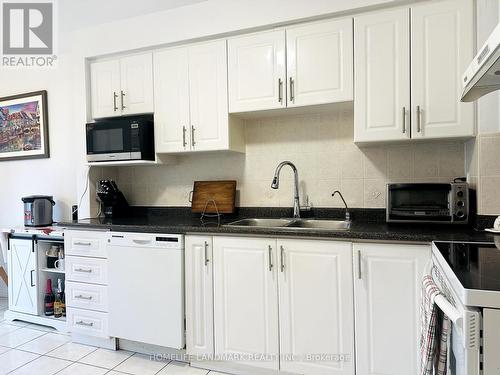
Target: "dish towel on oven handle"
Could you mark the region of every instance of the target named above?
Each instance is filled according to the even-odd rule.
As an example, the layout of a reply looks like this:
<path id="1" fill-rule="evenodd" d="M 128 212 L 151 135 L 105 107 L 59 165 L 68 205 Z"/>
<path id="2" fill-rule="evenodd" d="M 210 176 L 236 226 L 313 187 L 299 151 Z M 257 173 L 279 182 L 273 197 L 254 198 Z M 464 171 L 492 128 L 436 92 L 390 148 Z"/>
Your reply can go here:
<path id="1" fill-rule="evenodd" d="M 420 340 L 421 364 L 420 375 L 447 375 L 448 363 L 448 357 L 449 337 L 451 326 L 451 320 L 443 313 L 442 313 L 434 301 L 437 296 L 441 294 L 441 292 L 435 283 L 431 275 L 428 274 L 423 277 L 422 284 L 422 298 L 420 311 L 421 319 L 421 333 Z"/>

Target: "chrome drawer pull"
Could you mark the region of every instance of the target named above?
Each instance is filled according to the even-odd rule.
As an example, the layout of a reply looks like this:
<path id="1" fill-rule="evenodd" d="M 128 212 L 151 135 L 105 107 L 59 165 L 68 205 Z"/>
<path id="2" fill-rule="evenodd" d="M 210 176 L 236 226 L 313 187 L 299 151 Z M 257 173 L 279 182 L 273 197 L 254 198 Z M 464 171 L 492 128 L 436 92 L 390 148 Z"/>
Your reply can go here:
<path id="1" fill-rule="evenodd" d="M 92 322 L 85 322 L 82 320 L 76 322 L 76 325 L 87 326 L 87 327 L 91 327 L 95 324 Z"/>
<path id="2" fill-rule="evenodd" d="M 75 269 L 75 272 L 81 272 L 88 273 L 92 273 L 92 269 L 88 269 L 79 268 Z"/>
<path id="3" fill-rule="evenodd" d="M 75 296 L 75 299 L 92 300 L 93 297 L 92 296 L 88 296 L 79 295 Z"/>
<path id="4" fill-rule="evenodd" d="M 75 242 L 74 245 L 79 246 L 90 246 L 93 244 L 90 242 L 85 242 L 77 241 L 79 242 Z"/>

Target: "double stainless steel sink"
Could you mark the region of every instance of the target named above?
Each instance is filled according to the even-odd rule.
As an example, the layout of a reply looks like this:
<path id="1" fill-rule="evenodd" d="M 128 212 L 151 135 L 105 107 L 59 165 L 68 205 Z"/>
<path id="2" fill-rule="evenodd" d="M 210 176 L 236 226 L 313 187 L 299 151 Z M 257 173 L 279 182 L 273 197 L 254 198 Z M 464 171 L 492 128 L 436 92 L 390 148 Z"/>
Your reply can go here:
<path id="1" fill-rule="evenodd" d="M 342 220 L 305 219 L 286 218 L 284 219 L 262 218 L 250 218 L 240 220 L 227 224 L 228 226 L 235 227 L 254 227 L 274 229 L 283 228 L 289 229 L 304 230 L 338 231 L 343 230 L 341 231 L 350 230 L 350 221 Z"/>

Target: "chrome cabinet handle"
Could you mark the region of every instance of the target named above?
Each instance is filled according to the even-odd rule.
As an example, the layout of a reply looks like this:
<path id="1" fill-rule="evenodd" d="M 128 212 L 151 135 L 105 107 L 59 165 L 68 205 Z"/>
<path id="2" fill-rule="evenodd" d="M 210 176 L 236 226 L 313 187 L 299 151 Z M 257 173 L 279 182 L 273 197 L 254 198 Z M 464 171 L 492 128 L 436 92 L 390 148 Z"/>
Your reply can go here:
<path id="1" fill-rule="evenodd" d="M 281 78 L 279 78 L 278 81 L 278 100 L 281 104 L 283 101 L 283 82 Z"/>
<path id="2" fill-rule="evenodd" d="M 290 94 L 290 101 L 294 102 L 294 81 L 292 77 L 289 78 Z"/>
<path id="3" fill-rule="evenodd" d="M 362 251 L 358 250 L 358 279 L 360 280 L 362 279 L 362 275 L 361 271 L 362 273 L 361 262 L 361 252 Z"/>
<path id="4" fill-rule="evenodd" d="M 117 100 L 118 94 L 117 96 L 116 92 L 113 92 L 113 108 L 115 112 L 118 110 L 117 104 Z"/>
<path id="5" fill-rule="evenodd" d="M 92 273 L 92 269 L 87 269 L 79 268 L 74 270 L 76 271 L 74 272 L 81 272 L 88 273 Z"/>
<path id="6" fill-rule="evenodd" d="M 95 324 L 92 322 L 85 322 L 82 320 L 78 321 L 75 323 L 78 325 L 84 326 L 91 327 Z"/>
<path id="7" fill-rule="evenodd" d="M 78 241 L 80 242 L 75 242 L 74 245 L 79 246 L 91 246 L 91 242 L 82 242 Z"/>
<path id="8" fill-rule="evenodd" d="M 121 96 L 121 108 L 122 110 L 126 108 L 124 104 L 124 97 L 126 94 L 122 91 L 124 90 L 120 90 Z"/>
<path id="9" fill-rule="evenodd" d="M 281 272 L 284 272 L 285 267 L 284 260 L 284 247 L 282 246 L 280 246 L 280 268 Z"/>
<path id="10" fill-rule="evenodd" d="M 402 122 L 403 126 L 402 131 L 404 133 L 406 133 L 406 107 L 403 107 L 402 111 L 403 115 L 403 124 Z"/>
<path id="11" fill-rule="evenodd" d="M 208 254 L 208 243 L 206 240 L 204 243 L 204 262 L 205 266 L 207 266 L 210 260 L 209 261 Z"/>
<path id="12" fill-rule="evenodd" d="M 194 135 L 195 131 L 195 128 L 192 124 L 191 127 L 191 143 L 192 147 L 194 147 L 196 143 L 195 144 L 195 139 Z"/>
<path id="13" fill-rule="evenodd" d="M 268 258 L 269 266 L 269 271 L 272 271 L 273 267 L 272 260 L 272 247 L 270 244 L 268 247 L 268 254 L 269 260 Z"/>
<path id="14" fill-rule="evenodd" d="M 187 130 L 185 126 L 182 127 L 183 131 L 183 147 L 185 148 L 187 146 L 186 137 L 186 132 Z"/>
<path id="15" fill-rule="evenodd" d="M 92 296 L 88 296 L 78 295 L 74 297 L 76 298 L 75 299 L 91 300 L 94 298 Z"/>
<path id="16" fill-rule="evenodd" d="M 420 105 L 419 107 L 418 105 L 416 109 L 417 113 L 417 132 L 420 133 L 421 131 L 421 113 L 422 113 Z"/>

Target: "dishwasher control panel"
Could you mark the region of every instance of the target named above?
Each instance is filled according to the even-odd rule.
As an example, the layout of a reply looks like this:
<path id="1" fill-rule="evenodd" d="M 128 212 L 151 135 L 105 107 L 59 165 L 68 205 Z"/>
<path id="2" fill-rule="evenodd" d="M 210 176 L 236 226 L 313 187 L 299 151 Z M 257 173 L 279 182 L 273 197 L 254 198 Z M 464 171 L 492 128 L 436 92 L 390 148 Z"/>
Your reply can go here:
<path id="1" fill-rule="evenodd" d="M 184 246 L 184 236 L 176 234 L 134 233 L 110 232 L 108 240 L 109 245 L 142 247 L 158 248 L 173 249 L 182 249 Z"/>

